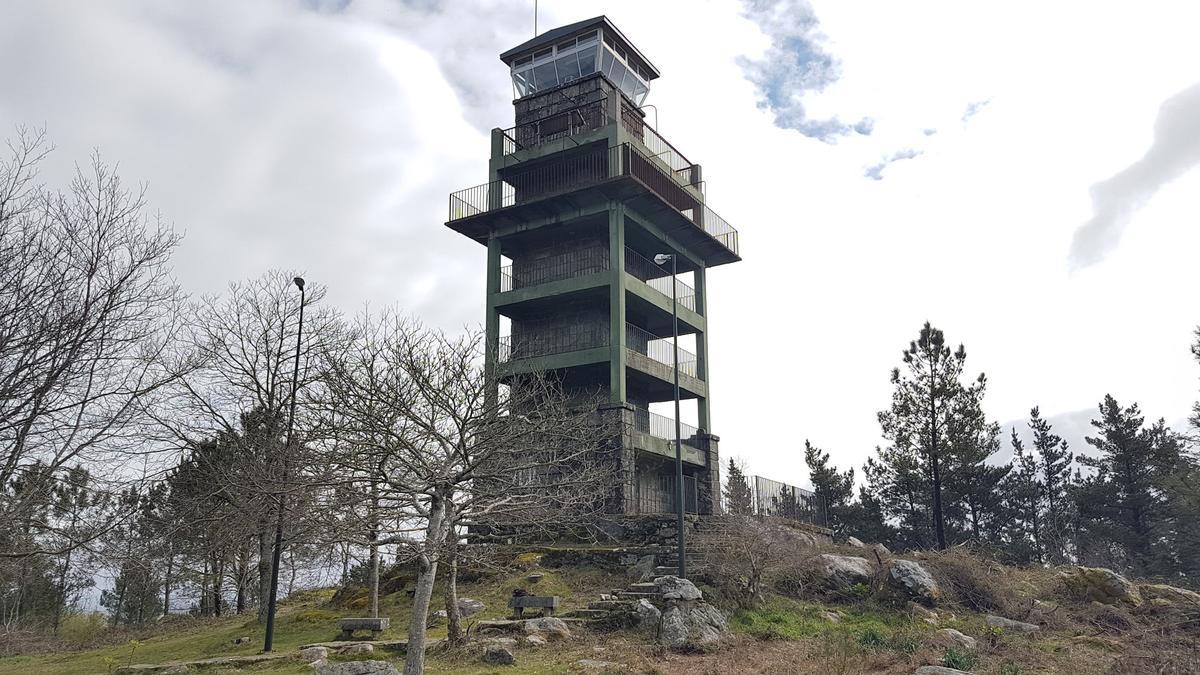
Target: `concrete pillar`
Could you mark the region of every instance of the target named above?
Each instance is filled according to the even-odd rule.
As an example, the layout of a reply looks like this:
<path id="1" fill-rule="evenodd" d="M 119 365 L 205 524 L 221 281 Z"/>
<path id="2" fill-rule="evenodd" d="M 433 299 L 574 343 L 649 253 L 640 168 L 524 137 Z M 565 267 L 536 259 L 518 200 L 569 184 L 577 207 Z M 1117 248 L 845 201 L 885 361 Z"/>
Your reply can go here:
<path id="1" fill-rule="evenodd" d="M 499 333 L 500 329 L 499 314 L 496 308 L 496 297 L 501 288 L 501 244 L 497 237 L 493 236 L 488 239 L 488 252 L 486 278 L 485 349 L 485 372 L 490 380 L 486 394 L 491 397 L 487 404 L 490 408 L 498 398 L 498 383 L 496 379 L 498 364 Z"/>
<path id="2" fill-rule="evenodd" d="M 626 338 L 625 277 L 624 266 L 625 233 L 624 224 L 625 208 L 623 204 L 615 202 L 610 205 L 609 214 L 608 243 L 609 253 L 610 363 L 609 391 L 611 403 L 624 403 L 626 399 L 626 376 L 625 359 Z"/>

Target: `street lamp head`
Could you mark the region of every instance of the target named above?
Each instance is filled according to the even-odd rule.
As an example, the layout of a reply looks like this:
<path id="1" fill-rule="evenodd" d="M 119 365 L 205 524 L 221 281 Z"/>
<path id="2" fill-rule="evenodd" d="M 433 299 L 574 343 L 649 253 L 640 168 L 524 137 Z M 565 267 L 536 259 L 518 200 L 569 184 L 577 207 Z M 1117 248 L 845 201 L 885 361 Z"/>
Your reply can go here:
<path id="1" fill-rule="evenodd" d="M 296 276 L 293 280 L 296 286 L 303 292 L 305 285 L 305 281 L 302 277 Z"/>
<path id="2" fill-rule="evenodd" d="M 654 262 L 659 265 L 662 265 L 674 258 L 674 254 L 658 254 L 654 256 Z"/>

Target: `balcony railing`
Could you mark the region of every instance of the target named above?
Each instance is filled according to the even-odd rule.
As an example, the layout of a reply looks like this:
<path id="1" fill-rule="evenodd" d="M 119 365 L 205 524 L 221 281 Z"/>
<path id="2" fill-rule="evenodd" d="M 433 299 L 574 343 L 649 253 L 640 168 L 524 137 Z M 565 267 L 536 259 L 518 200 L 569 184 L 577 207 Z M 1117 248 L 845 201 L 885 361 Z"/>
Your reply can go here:
<path id="1" fill-rule="evenodd" d="M 638 513 L 647 515 L 675 513 L 678 494 L 676 486 L 676 476 L 671 473 L 642 473 L 640 469 L 636 485 Z M 684 475 L 683 480 L 685 513 L 697 513 L 697 483 L 695 477 Z"/>
<path id="2" fill-rule="evenodd" d="M 670 299 L 672 292 L 672 277 L 661 266 L 642 256 L 626 246 L 625 253 L 625 266 L 628 273 L 647 284 Z M 696 312 L 696 298 L 695 291 L 690 285 L 676 279 L 676 287 L 678 304 Z"/>
<path id="3" fill-rule="evenodd" d="M 609 259 L 607 249 L 601 246 L 589 246 L 584 248 L 567 250 L 548 256 L 537 258 L 524 258 L 500 269 L 501 293 L 542 284 L 604 271 L 609 269 Z"/>
<path id="4" fill-rule="evenodd" d="M 638 112 L 626 105 L 622 106 L 622 124 L 629 133 L 644 144 L 652 156 L 661 160 L 670 167 L 671 171 L 687 185 L 694 185 L 698 183 L 695 165 L 651 127 Z"/>
<path id="5" fill-rule="evenodd" d="M 602 128 L 610 123 L 607 111 L 607 96 L 601 95 L 581 104 L 573 99 L 567 100 L 573 106 L 565 110 L 559 109 L 540 119 L 518 125 L 502 131 L 504 139 L 503 154 L 507 156 L 524 149 L 535 147 L 552 141 L 570 137 Z"/>
<path id="6" fill-rule="evenodd" d="M 738 251 L 738 233 L 731 225 L 705 205 L 701 197 L 678 181 L 638 149 L 627 143 L 612 148 L 582 152 L 514 174 L 505 179 L 465 189 L 451 194 L 449 200 L 449 222 L 456 221 L 522 204 L 529 203 L 597 184 L 622 176 L 633 177 L 736 255 Z"/>
<path id="7" fill-rule="evenodd" d="M 675 420 L 671 418 L 651 412 L 645 409 L 637 408 L 634 415 L 635 430 L 643 432 L 654 437 L 674 442 L 675 437 Z M 695 426 L 680 422 L 680 436 L 682 443 L 696 448 L 700 447 L 697 440 L 699 431 Z"/>
<path id="8" fill-rule="evenodd" d="M 626 324 L 626 349 L 644 355 L 657 362 L 670 367 L 674 367 L 674 350 L 671 338 L 662 338 L 631 324 Z M 697 358 L 695 354 L 683 349 L 679 349 L 679 372 L 692 377 L 697 377 Z"/>

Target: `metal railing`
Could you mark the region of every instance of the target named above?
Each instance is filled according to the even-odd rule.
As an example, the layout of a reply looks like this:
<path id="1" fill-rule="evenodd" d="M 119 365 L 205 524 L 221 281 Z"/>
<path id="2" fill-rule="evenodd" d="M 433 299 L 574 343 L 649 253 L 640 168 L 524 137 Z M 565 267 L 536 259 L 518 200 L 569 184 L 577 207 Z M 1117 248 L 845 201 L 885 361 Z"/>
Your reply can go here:
<path id="1" fill-rule="evenodd" d="M 683 185 L 642 152 L 628 143 L 607 149 L 584 151 L 541 164 L 506 178 L 452 193 L 449 198 L 449 218 L 451 222 L 543 199 L 600 183 L 621 176 L 633 177 L 732 252 L 738 253 L 737 231 L 726 221 L 710 209 L 694 191 Z"/>
<path id="2" fill-rule="evenodd" d="M 698 182 L 694 163 L 690 162 L 686 157 L 667 141 L 634 110 L 626 105 L 622 105 L 622 124 L 629 133 L 644 144 L 652 156 L 662 160 L 686 185 L 696 185 Z"/>
<path id="3" fill-rule="evenodd" d="M 515 260 L 513 264 L 500 268 L 501 293 L 518 289 L 609 270 L 609 258 L 607 249 L 599 246 L 589 246 L 584 248 L 570 249 L 545 256 Z"/>
<path id="4" fill-rule="evenodd" d="M 655 361 L 670 367 L 674 368 L 674 351 L 672 339 L 659 337 L 637 326 L 626 323 L 626 349 L 644 355 Z M 693 377 L 697 377 L 697 358 L 695 354 L 683 349 L 679 349 L 679 367 L 680 373 Z M 671 437 L 674 438 L 672 429 Z"/>
<path id="5" fill-rule="evenodd" d="M 607 326 L 602 330 L 591 330 L 589 326 L 571 326 L 545 329 L 534 326 L 524 329 L 521 338 L 513 335 L 499 337 L 497 357 L 501 363 L 522 359 L 553 355 L 609 346 Z"/>
<path id="6" fill-rule="evenodd" d="M 668 473 L 658 474 L 647 474 L 639 472 L 636 498 L 638 513 L 647 515 L 675 513 L 677 500 L 676 476 Z M 698 493 L 698 485 L 695 477 L 685 475 L 683 479 L 684 483 L 684 509 L 686 513 L 697 513 Z"/>
<path id="7" fill-rule="evenodd" d="M 634 414 L 635 430 L 643 432 L 655 437 L 673 442 L 675 438 L 675 419 L 657 414 L 643 408 L 635 408 Z M 683 444 L 698 448 L 697 438 L 699 431 L 695 426 L 680 422 L 680 437 Z"/>
<path id="8" fill-rule="evenodd" d="M 828 522 L 825 499 L 821 495 L 793 486 L 758 476 L 754 476 L 754 504 L 757 515 L 779 517 L 826 527 Z"/>
<path id="9" fill-rule="evenodd" d="M 502 131 L 504 138 L 503 155 L 508 156 L 519 150 L 535 147 L 552 141 L 570 137 L 602 128 L 610 122 L 607 112 L 607 96 L 602 95 L 580 105 L 571 99 L 575 106 L 565 110 L 557 110 L 539 119 L 521 124 Z"/>
<path id="10" fill-rule="evenodd" d="M 669 298 L 672 293 L 671 275 L 665 271 L 663 267 L 642 256 L 632 249 L 625 247 L 625 267 L 627 272 Z M 677 300 L 679 304 L 691 310 L 696 312 L 696 299 L 695 290 L 684 282 L 677 280 L 675 291 L 678 295 Z"/>

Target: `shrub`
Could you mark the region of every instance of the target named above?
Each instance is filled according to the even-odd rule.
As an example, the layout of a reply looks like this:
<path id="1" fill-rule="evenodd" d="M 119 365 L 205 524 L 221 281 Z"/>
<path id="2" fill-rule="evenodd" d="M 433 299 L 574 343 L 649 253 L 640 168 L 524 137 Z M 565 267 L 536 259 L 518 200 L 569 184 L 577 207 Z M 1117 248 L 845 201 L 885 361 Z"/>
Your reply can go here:
<path id="1" fill-rule="evenodd" d="M 1004 583 L 1000 564 L 972 554 L 960 548 L 955 548 L 931 555 L 926 560 L 938 581 L 955 600 L 976 612 L 996 613 L 1008 616 L 1015 614 L 1017 601 L 1012 595 L 1012 588 Z"/>
<path id="2" fill-rule="evenodd" d="M 942 662 L 943 666 L 954 669 L 965 671 L 970 671 L 976 666 L 978 659 L 976 655 L 969 650 L 962 650 L 954 647 L 950 647 L 945 651 Z"/>

